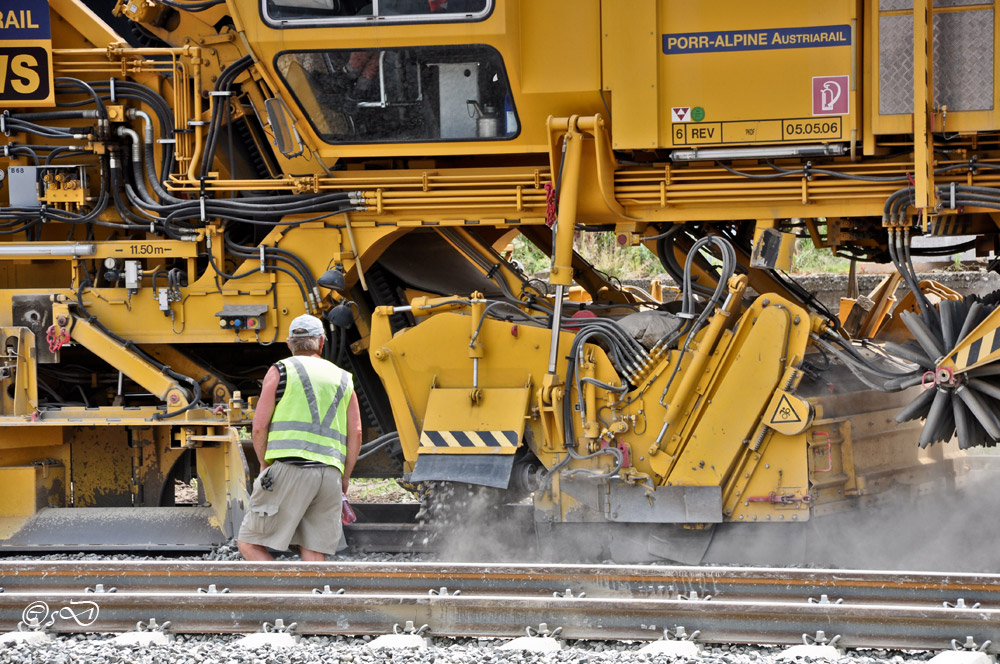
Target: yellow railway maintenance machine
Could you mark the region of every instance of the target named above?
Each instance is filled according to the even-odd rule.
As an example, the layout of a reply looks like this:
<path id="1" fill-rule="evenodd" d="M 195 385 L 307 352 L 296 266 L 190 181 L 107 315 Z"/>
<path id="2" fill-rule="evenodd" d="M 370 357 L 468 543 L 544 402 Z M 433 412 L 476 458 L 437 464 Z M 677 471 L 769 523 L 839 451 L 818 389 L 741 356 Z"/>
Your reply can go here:
<path id="1" fill-rule="evenodd" d="M 446 504 L 449 485 L 475 486 L 501 502 L 531 494 L 538 541 L 582 555 L 700 561 L 713 539 L 760 540 L 824 561 L 828 549 L 794 549 L 792 539 L 883 498 L 954 482 L 965 449 L 1000 440 L 998 297 L 963 297 L 914 275 L 911 240 L 919 234 L 975 236 L 938 251 L 995 250 L 1000 196 L 997 22 L 995 0 L 720 0 L 709 3 L 653 0 L 118 0 L 117 5 L 77 0 L 6 0 L 0 13 L 0 333 L 0 550 L 90 547 L 204 547 L 222 541 L 238 529 L 255 463 L 243 444 L 262 374 L 282 354 L 287 323 L 304 310 L 325 317 L 329 357 L 354 373 L 367 429 L 361 474 L 400 477 Z M 829 312 L 785 273 L 796 236 L 858 261 L 893 262 L 898 271 L 876 291 Z M 657 254 L 680 290 L 663 299 L 605 278 L 573 250 L 582 232 L 613 233 L 622 248 L 644 245 Z M 545 280 L 525 275 L 504 250 L 517 237 L 552 257 Z M 197 478 L 198 505 L 175 506 L 174 482 Z"/>

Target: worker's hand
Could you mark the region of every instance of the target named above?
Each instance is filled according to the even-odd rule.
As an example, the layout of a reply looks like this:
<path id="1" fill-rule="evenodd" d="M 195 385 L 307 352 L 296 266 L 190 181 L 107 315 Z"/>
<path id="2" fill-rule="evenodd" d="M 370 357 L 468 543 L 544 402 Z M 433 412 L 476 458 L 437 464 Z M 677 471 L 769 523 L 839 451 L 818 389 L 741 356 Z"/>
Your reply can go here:
<path id="1" fill-rule="evenodd" d="M 349 486 L 350 479 L 347 477 L 342 477 L 342 495 L 347 495 Z"/>
<path id="2" fill-rule="evenodd" d="M 261 488 L 267 491 L 271 491 L 273 488 L 274 478 L 267 472 L 271 466 L 269 465 L 262 468 L 261 472 L 258 478 Z"/>
<path id="3" fill-rule="evenodd" d="M 271 466 L 271 464 L 269 463 L 265 463 L 261 465 L 260 471 L 258 475 L 258 478 L 262 477 L 267 471 Z"/>

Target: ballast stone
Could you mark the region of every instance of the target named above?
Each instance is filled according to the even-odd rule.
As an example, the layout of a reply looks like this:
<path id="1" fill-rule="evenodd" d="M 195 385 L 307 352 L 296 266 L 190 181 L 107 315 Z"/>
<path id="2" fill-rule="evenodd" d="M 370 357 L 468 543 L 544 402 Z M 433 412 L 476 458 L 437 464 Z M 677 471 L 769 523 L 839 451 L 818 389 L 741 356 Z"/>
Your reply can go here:
<path id="1" fill-rule="evenodd" d="M 15 631 L 0 635 L 0 644 L 43 644 L 53 641 L 52 635 L 42 631 Z"/>
<path id="2" fill-rule="evenodd" d="M 514 639 L 498 647 L 499 650 L 519 650 L 529 652 L 555 652 L 561 650 L 563 646 L 561 642 L 553 637 L 535 636 L 522 636 Z"/>
<path id="3" fill-rule="evenodd" d="M 641 654 L 660 655 L 664 655 L 672 657 L 683 657 L 698 658 L 702 653 L 701 649 L 694 641 L 666 639 L 663 639 L 646 644 L 637 651 Z"/>
<path id="4" fill-rule="evenodd" d="M 799 644 L 788 648 L 777 654 L 777 659 L 783 661 L 793 661 L 797 659 L 812 660 L 823 660 L 834 662 L 845 656 L 844 653 L 839 649 L 833 646 L 817 644 Z"/>
<path id="5" fill-rule="evenodd" d="M 997 658 L 984 652 L 972 651 L 963 651 L 951 650 L 949 651 L 942 651 L 929 660 L 929 664 L 997 664 Z"/>
<path id="6" fill-rule="evenodd" d="M 410 649 L 423 650 L 427 648 L 427 638 L 416 634 L 386 634 L 378 637 L 366 644 L 368 648 L 373 650 L 394 649 Z"/>
<path id="7" fill-rule="evenodd" d="M 246 635 L 234 642 L 235 646 L 246 648 L 257 648 L 268 646 L 275 648 L 286 648 L 295 646 L 297 642 L 295 638 L 292 634 L 285 632 L 259 632 Z"/>
<path id="8" fill-rule="evenodd" d="M 117 635 L 107 642 L 115 645 L 138 645 L 142 646 L 163 645 L 171 642 L 171 636 L 161 631 L 146 631 L 142 632 L 127 632 Z"/>

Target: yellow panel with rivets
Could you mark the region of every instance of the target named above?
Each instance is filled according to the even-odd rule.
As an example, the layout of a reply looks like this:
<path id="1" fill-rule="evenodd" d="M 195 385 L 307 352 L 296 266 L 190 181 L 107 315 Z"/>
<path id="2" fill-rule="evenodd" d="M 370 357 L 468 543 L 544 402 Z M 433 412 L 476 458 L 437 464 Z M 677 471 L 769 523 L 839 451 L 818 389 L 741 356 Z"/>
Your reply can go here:
<path id="1" fill-rule="evenodd" d="M 678 0 L 605 3 L 603 6 L 604 71 L 606 89 L 611 89 L 615 147 L 622 149 L 661 147 L 707 146 L 845 141 L 857 126 L 858 7 L 855 1 L 802 2 L 798 0 L 775 0 L 765 5 L 735 0 L 695 3 Z"/>

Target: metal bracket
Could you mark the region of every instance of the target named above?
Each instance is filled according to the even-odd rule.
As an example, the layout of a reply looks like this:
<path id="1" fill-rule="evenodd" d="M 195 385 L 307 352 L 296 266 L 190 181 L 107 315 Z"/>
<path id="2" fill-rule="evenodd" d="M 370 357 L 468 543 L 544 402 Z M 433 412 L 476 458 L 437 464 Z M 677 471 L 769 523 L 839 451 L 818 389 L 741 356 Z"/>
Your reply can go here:
<path id="1" fill-rule="evenodd" d="M 960 598 L 954 603 L 946 601 L 941 604 L 946 608 L 963 609 L 978 609 L 981 603 L 977 602 L 970 606 L 966 604 L 964 598 Z"/>
<path id="2" fill-rule="evenodd" d="M 547 623 L 540 623 L 537 629 L 533 628 L 530 626 L 526 627 L 526 634 L 530 637 L 543 637 L 554 638 L 564 629 L 560 626 L 552 630 L 548 629 Z"/>
<path id="3" fill-rule="evenodd" d="M 832 604 L 841 604 L 844 602 L 843 598 L 838 598 L 832 602 L 827 594 L 821 594 L 820 598 L 818 599 L 811 597 L 808 598 L 808 603 L 813 604 L 829 605 Z"/>
<path id="4" fill-rule="evenodd" d="M 272 623 L 266 622 L 262 624 L 262 632 L 267 633 L 286 633 L 291 634 L 297 626 L 297 622 L 292 622 L 286 626 L 283 619 L 278 618 Z"/>
<path id="5" fill-rule="evenodd" d="M 667 627 L 663 631 L 663 640 L 688 641 L 694 642 L 700 635 L 700 630 L 696 630 L 689 634 L 687 632 L 685 627 L 677 625 L 673 631 Z"/>
<path id="6" fill-rule="evenodd" d="M 815 636 L 811 636 L 808 634 L 802 634 L 803 643 L 806 645 L 827 645 L 834 647 L 841 638 L 841 635 L 835 635 L 832 639 L 828 639 L 824 631 L 820 630 L 816 632 Z"/>
<path id="7" fill-rule="evenodd" d="M 708 601 L 712 599 L 713 595 L 705 595 L 704 597 L 700 597 L 697 591 L 692 591 L 687 594 L 679 594 L 677 598 L 681 600 L 694 601 Z"/>
<path id="8" fill-rule="evenodd" d="M 985 652 L 992 642 L 988 639 L 981 644 L 976 644 L 973 636 L 967 636 L 965 642 L 960 643 L 956 638 L 951 640 L 952 649 L 957 651 Z"/>
<path id="9" fill-rule="evenodd" d="M 312 591 L 313 594 L 322 595 L 341 595 L 346 594 L 346 590 L 343 587 L 335 591 L 332 589 L 330 585 L 324 585 L 322 589 L 318 588 L 313 588 Z"/>
<path id="10" fill-rule="evenodd" d="M 48 628 L 53 622 L 43 623 L 38 618 L 33 616 L 26 622 L 22 620 L 18 622 L 16 631 L 21 632 L 47 632 Z"/>
<path id="11" fill-rule="evenodd" d="M 449 591 L 447 587 L 442 587 L 439 589 L 429 589 L 429 595 L 438 596 L 456 596 L 461 594 L 461 590 L 457 589 L 454 591 Z"/>
<path id="12" fill-rule="evenodd" d="M 199 587 L 197 591 L 200 594 L 226 594 L 231 592 L 229 588 L 222 588 L 221 590 L 217 588 L 216 584 L 210 584 L 207 588 L 203 588 Z"/>
<path id="13" fill-rule="evenodd" d="M 165 633 L 171 625 L 171 621 L 166 621 L 160 625 L 155 618 L 151 618 L 148 622 L 144 622 L 140 621 L 136 623 L 136 632 L 156 632 Z"/>
<path id="14" fill-rule="evenodd" d="M 100 594 L 113 593 L 117 592 L 117 588 L 113 587 L 105 588 L 104 584 L 97 584 L 93 587 L 89 587 L 85 588 L 85 593 L 93 593 Z"/>
<path id="15" fill-rule="evenodd" d="M 573 593 L 572 589 L 567 589 L 564 591 L 557 591 L 553 592 L 553 597 L 560 598 L 582 598 L 586 597 L 586 593 L 581 591 L 578 595 Z"/>
<path id="16" fill-rule="evenodd" d="M 398 623 L 393 625 L 393 634 L 412 634 L 418 636 L 422 636 L 429 626 L 426 623 L 419 628 L 416 628 L 413 621 L 407 620 L 404 626 L 401 630 Z"/>

